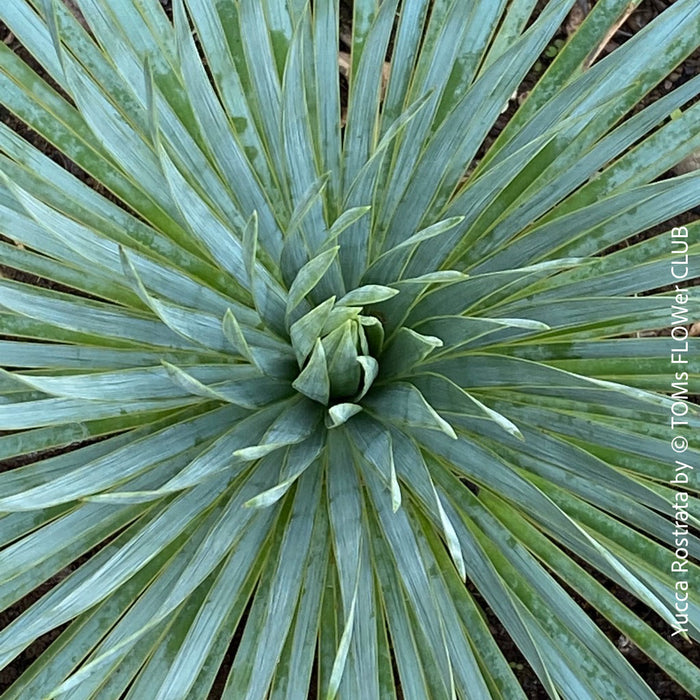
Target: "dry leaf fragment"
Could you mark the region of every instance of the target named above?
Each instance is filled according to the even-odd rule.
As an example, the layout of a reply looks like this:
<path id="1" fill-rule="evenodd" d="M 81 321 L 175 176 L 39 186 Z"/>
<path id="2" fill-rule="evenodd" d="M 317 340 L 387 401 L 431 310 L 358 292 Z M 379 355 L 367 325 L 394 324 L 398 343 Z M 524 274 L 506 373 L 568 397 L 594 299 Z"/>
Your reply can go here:
<path id="1" fill-rule="evenodd" d="M 565 29 L 567 36 L 571 37 L 578 29 L 591 11 L 591 7 L 590 0 L 578 0 L 571 10 L 565 22 Z"/>
<path id="2" fill-rule="evenodd" d="M 350 53 L 343 51 L 339 51 L 338 58 L 339 70 L 342 76 L 349 80 L 351 66 L 351 57 Z M 388 62 L 384 62 L 382 69 L 382 95 L 385 94 L 387 84 L 390 76 L 391 64 Z"/>
<path id="3" fill-rule="evenodd" d="M 697 150 L 679 162 L 674 168 L 675 172 L 678 174 L 685 174 L 699 170 L 700 170 L 700 150 Z"/>
<path id="4" fill-rule="evenodd" d="M 348 79 L 350 72 L 351 61 L 349 53 L 344 51 L 339 51 L 338 58 L 339 70 L 342 76 Z"/>
<path id="5" fill-rule="evenodd" d="M 624 24 L 635 9 L 638 3 L 638 0 L 629 3 L 618 20 L 610 28 L 601 41 L 598 46 L 589 56 L 584 65 L 584 69 L 589 69 L 596 59 L 609 43 L 620 27 Z"/>

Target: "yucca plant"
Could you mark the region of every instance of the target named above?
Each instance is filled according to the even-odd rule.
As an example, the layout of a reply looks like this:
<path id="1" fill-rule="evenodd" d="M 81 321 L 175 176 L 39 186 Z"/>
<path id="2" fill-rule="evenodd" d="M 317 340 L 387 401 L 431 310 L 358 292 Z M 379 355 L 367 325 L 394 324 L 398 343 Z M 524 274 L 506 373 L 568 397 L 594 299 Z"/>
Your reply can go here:
<path id="1" fill-rule="evenodd" d="M 0 94 L 6 107 L 44 141 L 27 130 L 0 126 L 0 251 L 7 278 L 0 280 L 0 460 L 0 601 L 24 611 L 0 632 L 0 669 L 56 627 L 62 633 L 1 697 L 114 699 L 241 698 L 515 698 L 526 697 L 486 618 L 498 619 L 551 698 L 655 698 L 654 693 L 599 626 L 605 620 L 691 694 L 700 692 L 700 672 L 670 641 L 700 635 L 696 482 L 672 484 L 678 461 L 698 468 L 698 412 L 686 402 L 687 379 L 697 377 L 698 347 L 691 341 L 683 365 L 671 363 L 677 341 L 641 332 L 689 322 L 698 307 L 688 282 L 698 274 L 699 224 L 620 244 L 700 204 L 700 173 L 671 178 L 666 171 L 700 146 L 700 75 L 655 102 L 639 102 L 700 43 L 700 4 L 680 0 L 610 55 L 593 60 L 630 2 L 600 0 L 495 140 L 491 128 L 567 16 L 573 0 L 552 0 L 535 13 L 535 0 L 354 0 L 347 104 L 340 98 L 338 0 L 175 0 L 171 21 L 156 0 L 3 0 L 0 17 L 43 71 L 0 42 Z M 684 487 L 688 543 L 678 545 L 673 505 Z M 671 253 L 689 244 L 686 275 L 674 280 Z M 683 575 L 672 572 L 679 545 L 692 553 Z M 678 613 L 677 580 L 688 585 L 686 621 Z M 613 594 L 622 588 L 640 601 L 631 609 Z M 690 442 L 682 457 L 670 447 L 673 436 Z M 686 424 L 670 426 L 684 406 Z"/>

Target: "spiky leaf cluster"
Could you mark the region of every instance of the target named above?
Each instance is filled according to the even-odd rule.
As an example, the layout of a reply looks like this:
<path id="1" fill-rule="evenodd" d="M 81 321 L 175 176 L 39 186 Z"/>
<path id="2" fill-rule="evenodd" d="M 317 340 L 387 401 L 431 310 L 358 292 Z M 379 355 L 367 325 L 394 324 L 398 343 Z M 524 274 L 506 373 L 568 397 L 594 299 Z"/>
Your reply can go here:
<path id="1" fill-rule="evenodd" d="M 0 600 L 7 609 L 46 580 L 53 585 L 0 633 L 0 668 L 49 631 L 70 624 L 2 698 L 206 698 L 229 652 L 224 698 L 306 698 L 395 698 L 516 698 L 525 696 L 482 613 L 488 605 L 553 698 L 655 697 L 651 690 L 572 596 L 572 589 L 692 694 L 700 690 L 699 670 L 599 581 L 608 580 L 631 592 L 673 631 L 675 593 L 669 571 L 674 544 L 668 439 L 669 344 L 638 332 L 668 324 L 673 297 L 652 292 L 670 281 L 670 236 L 651 237 L 624 248 L 619 243 L 700 203 L 700 174 L 660 179 L 667 170 L 700 145 L 699 76 L 642 109 L 637 103 L 698 45 L 700 8 L 695 0 L 680 0 L 612 54 L 589 65 L 628 0 L 599 1 L 493 144 L 481 148 L 501 112 L 567 16 L 573 0 L 552 0 L 531 20 L 533 1 L 354 0 L 347 109 L 342 109 L 338 75 L 339 5 L 331 0 L 174 0 L 172 22 L 155 0 L 76 0 L 8 0 L 0 17 L 45 72 L 41 78 L 19 54 L 0 42 L 0 93 L 7 108 L 46 141 L 51 158 L 6 124 L 0 125 L 0 254 L 6 268 L 25 273 L 0 279 L 0 460 L 12 459 L 0 477 Z M 698 274 L 698 222 L 688 226 L 689 279 Z M 698 411 L 688 410 L 688 461 L 698 460 Z M 687 637 L 699 636 L 698 585 L 690 592 Z M 697 375 L 697 345 L 691 342 L 688 375 Z"/>

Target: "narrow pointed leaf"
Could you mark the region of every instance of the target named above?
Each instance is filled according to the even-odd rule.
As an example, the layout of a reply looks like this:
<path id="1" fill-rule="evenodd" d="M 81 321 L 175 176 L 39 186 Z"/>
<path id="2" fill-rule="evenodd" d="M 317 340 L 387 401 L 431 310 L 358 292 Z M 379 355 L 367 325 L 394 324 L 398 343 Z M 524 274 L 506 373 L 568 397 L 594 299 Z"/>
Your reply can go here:
<path id="1" fill-rule="evenodd" d="M 336 258 L 339 247 L 335 246 L 312 259 L 301 268 L 290 288 L 287 303 L 286 312 L 288 316 L 316 286 Z"/>
<path id="2" fill-rule="evenodd" d="M 328 402 L 330 391 L 330 381 L 328 371 L 326 355 L 321 340 L 317 339 L 312 352 L 305 367 L 292 384 L 295 389 L 310 398 L 324 405 Z"/>
<path id="3" fill-rule="evenodd" d="M 352 417 L 362 411 L 362 407 L 360 405 L 349 403 L 340 403 L 333 406 L 328 410 L 328 414 L 330 421 L 329 427 L 332 428 L 338 427 L 348 421 Z"/>
<path id="4" fill-rule="evenodd" d="M 395 383 L 375 392 L 368 396 L 365 401 L 370 409 L 379 415 L 390 419 L 401 425 L 424 427 L 439 431 L 453 439 L 457 439 L 454 429 L 431 407 L 419 391 L 412 384 Z"/>
<path id="5" fill-rule="evenodd" d="M 331 297 L 320 304 L 292 324 L 290 331 L 290 336 L 297 359 L 300 365 L 304 362 L 314 347 L 323 330 L 329 315 L 335 303 L 335 297 Z"/>
<path id="6" fill-rule="evenodd" d="M 400 292 L 397 290 L 381 285 L 365 285 L 350 292 L 343 297 L 338 301 L 338 305 L 351 306 L 363 306 L 371 304 L 375 304 L 391 298 Z"/>

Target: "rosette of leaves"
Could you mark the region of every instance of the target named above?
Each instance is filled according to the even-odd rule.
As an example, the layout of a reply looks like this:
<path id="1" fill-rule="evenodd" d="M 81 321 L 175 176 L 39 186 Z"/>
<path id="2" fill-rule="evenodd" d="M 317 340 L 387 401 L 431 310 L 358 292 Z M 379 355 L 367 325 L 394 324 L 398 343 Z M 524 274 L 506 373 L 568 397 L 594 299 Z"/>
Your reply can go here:
<path id="1" fill-rule="evenodd" d="M 698 45 L 700 8 L 696 0 L 680 0 L 609 56 L 588 67 L 588 59 L 627 7 L 627 0 L 600 1 L 489 148 L 481 148 L 505 105 L 563 22 L 573 1 L 552 0 L 533 18 L 534 1 L 355 0 L 347 111 L 342 110 L 337 66 L 339 9 L 334 0 L 175 0 L 172 21 L 155 0 L 8 1 L 0 16 L 43 71 L 0 43 L 0 93 L 5 106 L 32 131 L 0 127 L 2 263 L 17 273 L 0 280 L 1 459 L 10 460 L 0 478 L 0 600 L 6 609 L 49 582 L 0 633 L 0 667 L 57 627 L 62 631 L 2 698 L 207 698 L 212 687 L 226 698 L 377 698 L 525 698 L 483 612 L 495 615 L 552 698 L 656 697 L 596 622 L 605 619 L 692 694 L 700 689 L 699 670 L 668 642 L 674 624 L 672 454 L 669 449 L 669 342 L 637 332 L 668 325 L 674 296 L 653 291 L 671 282 L 668 233 L 624 247 L 619 243 L 700 204 L 700 174 L 660 178 L 700 144 L 700 76 L 641 109 L 640 100 Z M 612 582 L 663 619 L 669 634 L 658 632 L 609 590 Z M 690 562 L 687 637 L 698 639 L 698 568 Z M 698 413 L 688 410 L 686 464 L 698 460 Z M 688 226 L 690 276 L 697 274 L 699 225 Z M 697 345 L 683 371 L 697 373 Z M 700 512 L 691 490 L 688 512 Z"/>

